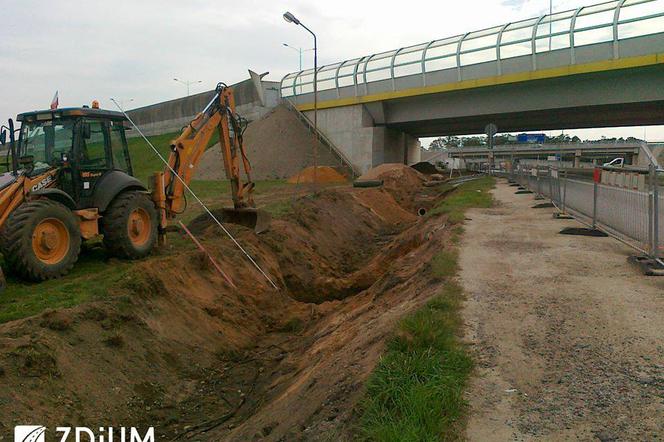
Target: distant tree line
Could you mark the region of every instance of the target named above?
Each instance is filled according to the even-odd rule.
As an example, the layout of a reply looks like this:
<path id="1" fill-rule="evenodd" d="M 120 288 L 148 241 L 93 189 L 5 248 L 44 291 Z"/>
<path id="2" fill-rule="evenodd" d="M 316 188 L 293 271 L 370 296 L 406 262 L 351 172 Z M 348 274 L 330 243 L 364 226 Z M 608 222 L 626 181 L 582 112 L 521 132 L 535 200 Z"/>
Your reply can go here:
<path id="1" fill-rule="evenodd" d="M 471 136 L 467 137 L 447 136 L 445 137 L 439 137 L 430 143 L 428 150 L 437 151 L 453 148 L 462 147 L 470 147 L 483 146 L 487 144 L 487 136 Z M 551 144 L 582 143 L 582 140 L 577 136 L 570 136 L 566 134 L 561 134 L 553 137 L 545 136 L 545 144 Z M 619 138 L 612 138 L 602 137 L 601 139 L 593 140 L 584 140 L 585 143 L 629 143 L 643 141 L 635 137 Z M 515 135 L 509 134 L 495 135 L 494 141 L 495 145 L 517 144 Z"/>

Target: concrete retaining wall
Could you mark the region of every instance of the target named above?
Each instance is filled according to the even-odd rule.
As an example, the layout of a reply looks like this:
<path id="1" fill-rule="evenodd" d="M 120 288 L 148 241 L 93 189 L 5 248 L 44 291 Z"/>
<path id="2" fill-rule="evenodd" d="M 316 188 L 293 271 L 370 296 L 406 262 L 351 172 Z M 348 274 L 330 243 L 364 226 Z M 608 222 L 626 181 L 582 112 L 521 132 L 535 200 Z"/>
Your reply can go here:
<path id="1" fill-rule="evenodd" d="M 167 133 L 178 132 L 194 118 L 209 102 L 216 91 L 212 90 L 181 98 L 134 109 L 126 112 L 147 136 Z M 265 115 L 279 103 L 278 82 L 263 81 L 262 86 L 265 103 L 260 102 L 259 94 L 253 81 L 249 79 L 231 86 L 234 92 L 236 103 L 236 111 L 251 122 Z M 138 136 L 137 131 L 130 130 L 126 133 L 130 137 Z"/>

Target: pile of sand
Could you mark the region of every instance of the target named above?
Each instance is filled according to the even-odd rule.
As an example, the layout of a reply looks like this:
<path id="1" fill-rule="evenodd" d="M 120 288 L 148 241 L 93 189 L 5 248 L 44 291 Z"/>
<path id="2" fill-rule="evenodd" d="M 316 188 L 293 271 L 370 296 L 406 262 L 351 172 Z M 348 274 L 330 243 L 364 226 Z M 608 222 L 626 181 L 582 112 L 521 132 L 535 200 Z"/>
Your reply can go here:
<path id="1" fill-rule="evenodd" d="M 314 173 L 316 170 L 316 182 L 321 183 L 343 183 L 347 182 L 347 178 L 332 167 L 326 166 L 319 166 L 315 168 L 312 166 L 306 168 L 292 176 L 288 179 L 288 183 L 294 184 L 301 183 L 314 183 Z"/>
<path id="2" fill-rule="evenodd" d="M 407 180 L 409 184 L 416 186 L 427 180 L 426 177 L 421 173 L 406 165 L 398 163 L 385 163 L 369 170 L 357 180 L 375 180 L 379 179 L 392 181 L 393 180 Z"/>
<path id="3" fill-rule="evenodd" d="M 433 164 L 427 161 L 423 161 L 409 166 L 421 173 L 429 175 L 434 174 L 440 174 L 440 170 Z"/>
<path id="4" fill-rule="evenodd" d="M 412 189 L 416 189 L 420 187 L 428 181 L 425 175 L 406 165 L 398 163 L 386 163 L 370 169 L 357 180 L 382 180 L 384 189 L 390 193 L 400 206 L 411 209 L 415 209 L 412 198 Z"/>
<path id="5" fill-rule="evenodd" d="M 306 126 L 300 121 L 295 113 L 281 104 L 262 118 L 249 124 L 244 134 L 244 145 L 252 167 L 252 178 L 257 180 L 270 179 L 281 179 L 290 177 L 309 165 L 313 164 L 313 136 Z M 198 167 L 195 179 L 208 180 L 226 180 L 224 172 L 220 146 L 216 144 L 205 152 Z M 341 160 L 326 147 L 318 141 L 317 148 L 317 164 L 335 167 L 342 164 Z"/>

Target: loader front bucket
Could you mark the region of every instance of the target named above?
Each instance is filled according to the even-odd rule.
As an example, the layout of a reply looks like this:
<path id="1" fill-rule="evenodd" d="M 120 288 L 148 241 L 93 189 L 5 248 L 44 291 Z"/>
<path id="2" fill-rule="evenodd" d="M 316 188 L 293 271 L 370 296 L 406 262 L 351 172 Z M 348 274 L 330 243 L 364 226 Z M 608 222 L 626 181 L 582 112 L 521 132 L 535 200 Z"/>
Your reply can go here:
<path id="1" fill-rule="evenodd" d="M 244 226 L 252 229 L 257 233 L 261 233 L 269 229 L 271 217 L 268 213 L 262 210 L 254 208 L 243 208 L 239 209 L 229 208 L 222 208 L 222 222 L 230 223 Z"/>

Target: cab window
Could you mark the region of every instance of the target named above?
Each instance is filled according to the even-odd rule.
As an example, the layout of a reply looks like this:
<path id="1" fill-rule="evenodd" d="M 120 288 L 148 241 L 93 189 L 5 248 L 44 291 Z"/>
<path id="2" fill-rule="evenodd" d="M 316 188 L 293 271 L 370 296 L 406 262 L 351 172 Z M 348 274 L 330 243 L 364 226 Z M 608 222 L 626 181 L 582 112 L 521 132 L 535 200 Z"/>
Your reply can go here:
<path id="1" fill-rule="evenodd" d="M 81 140 L 79 146 L 79 163 L 82 169 L 103 169 L 108 168 L 103 123 L 98 121 L 90 120 L 84 120 L 81 132 Z"/>
<path id="2" fill-rule="evenodd" d="M 110 126 L 110 140 L 114 169 L 120 170 L 129 173 L 129 164 L 123 141 L 124 137 L 124 128 L 122 123 L 112 122 Z"/>
<path id="3" fill-rule="evenodd" d="M 35 170 L 41 170 L 52 166 L 56 166 L 61 160 L 63 155 L 69 155 L 72 145 L 73 122 L 69 121 L 61 122 L 46 121 L 46 122 L 27 123 L 22 125 L 22 129 L 21 137 L 19 141 L 19 156 L 32 156 L 34 159 Z"/>

